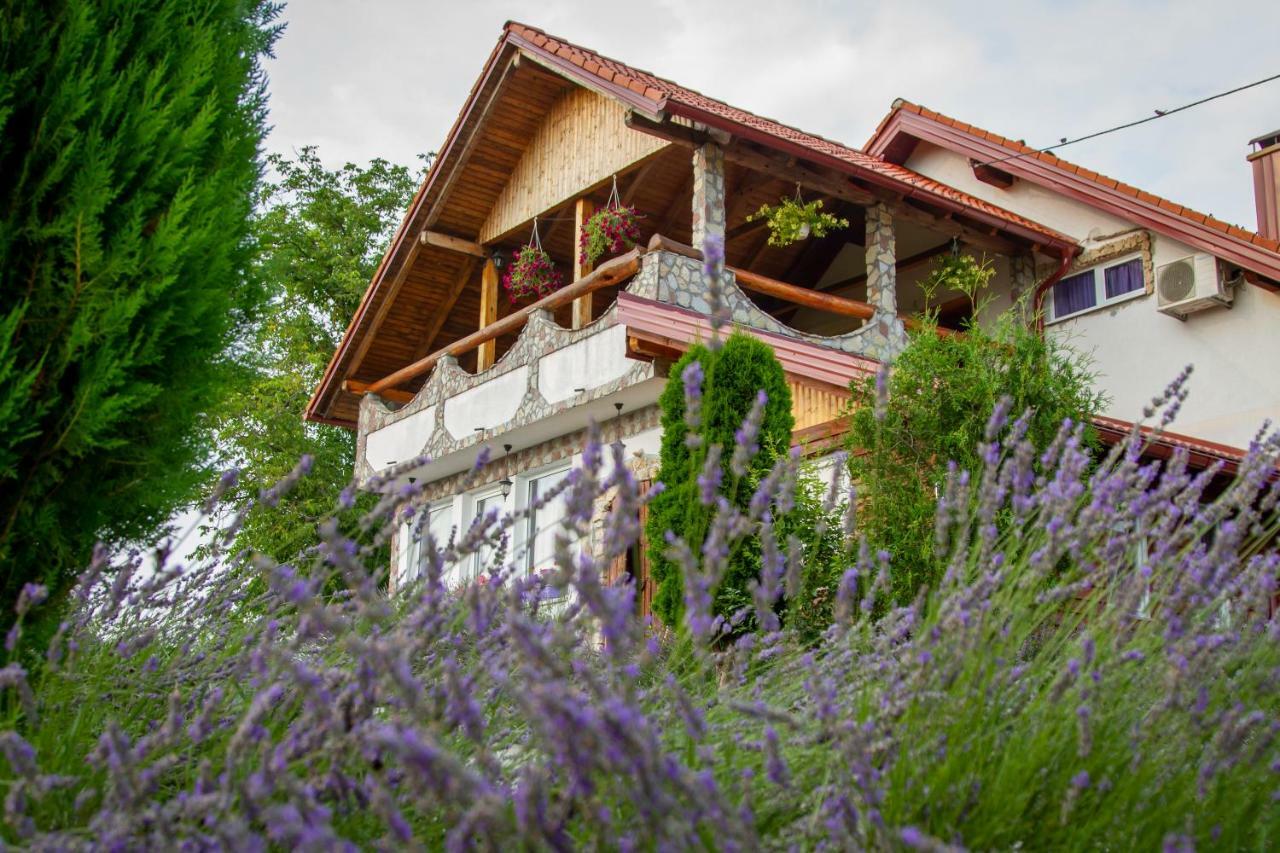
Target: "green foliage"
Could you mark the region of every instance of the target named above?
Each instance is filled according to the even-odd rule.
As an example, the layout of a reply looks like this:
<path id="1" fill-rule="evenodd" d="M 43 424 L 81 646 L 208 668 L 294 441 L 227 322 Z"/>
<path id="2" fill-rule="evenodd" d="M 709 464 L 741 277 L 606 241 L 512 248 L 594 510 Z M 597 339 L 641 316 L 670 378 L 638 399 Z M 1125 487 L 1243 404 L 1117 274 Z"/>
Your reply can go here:
<path id="1" fill-rule="evenodd" d="M 313 147 L 306 147 L 292 160 L 274 154 L 267 161 L 276 180 L 263 186 L 253 227 L 259 277 L 269 289 L 270 301 L 243 341 L 241 358 L 246 374 L 239 385 L 210 415 L 217 442 L 220 467 L 241 467 L 242 476 L 231 496 L 237 503 L 251 498 L 289 473 L 304 453 L 312 457 L 311 473 L 297 484 L 273 511 L 250 513 L 239 533 L 236 544 L 287 561 L 315 540 L 315 524 L 332 511 L 354 468 L 354 433 L 341 428 L 305 423 L 300 417 L 368 283 L 413 192 L 417 178 L 407 167 L 376 159 L 364 168 L 350 163 L 332 171 L 324 166 Z M 354 518 L 371 498 L 365 496 L 351 509 L 338 516 L 344 528 L 354 534 Z"/>
<path id="2" fill-rule="evenodd" d="M 236 378 L 226 351 L 262 299 L 250 271 L 249 223 L 260 167 L 257 154 L 265 129 L 264 77 L 259 64 L 279 31 L 270 23 L 279 9 L 264 0 L 211 0 L 197 4 L 176 0 L 13 0 L 0 13 L 0 459 L 0 612 L 9 613 L 24 581 L 48 584 L 55 604 L 99 538 L 121 541 L 153 532 L 206 481 L 211 447 L 199 416 Z"/>
<path id="3" fill-rule="evenodd" d="M 811 236 L 820 238 L 832 231 L 849 227 L 849 221 L 821 211 L 824 202 L 820 199 L 806 203 L 799 199 L 784 198 L 776 205 L 764 205 L 755 213 L 747 217 L 748 222 L 766 219 L 770 228 L 769 245 L 783 247 Z"/>
<path id="4" fill-rule="evenodd" d="M 905 351 L 893 363 L 883 398 L 873 378 L 853 383 L 850 472 L 858 487 L 858 521 L 872 548 L 890 553 L 893 567 L 893 596 L 901 604 L 913 598 L 921 586 L 935 582 L 939 569 L 934 554 L 934 511 L 950 463 L 975 473 L 982 463 L 979 454 L 990 412 L 1003 397 L 1011 398 L 1013 418 L 1030 411 L 1027 435 L 1037 447 L 1047 447 L 1065 418 L 1084 422 L 1103 404 L 1100 396 L 1091 390 L 1092 376 L 1086 362 L 1072 351 L 1027 327 L 1016 308 L 999 317 L 988 329 L 971 323 L 962 335 L 938 335 L 934 317 L 928 317 Z M 945 259 L 926 283 L 926 290 L 960 290 L 976 303 L 994 271 L 968 256 Z"/>
<path id="5" fill-rule="evenodd" d="M 779 523 L 779 532 L 788 542 L 793 538 L 800 546 L 801 573 L 799 594 L 786 599 L 785 623 L 804 644 L 816 643 L 833 621 L 836 597 L 843 574 L 851 563 L 851 555 L 843 534 L 842 523 L 847 504 L 841 495 L 839 500 L 828 502 L 828 487 L 813 466 L 802 469 L 796 484 L 794 507 Z"/>
<path id="6" fill-rule="evenodd" d="M 757 484 L 789 446 L 794 422 L 791 410 L 791 397 L 785 374 L 771 347 L 750 336 L 735 332 L 718 350 L 696 344 L 671 368 L 667 385 L 659 399 L 663 430 L 658 477 L 666 489 L 651 502 L 646 532 L 653 577 L 658 586 L 654 600 L 654 611 L 668 626 L 678 626 L 683 609 L 683 582 L 679 566 L 667 557 L 665 535 L 669 529 L 698 551 L 706 532 L 712 510 L 700 502 L 698 481 L 709 447 L 718 446 L 723 450 L 721 464 L 724 474 L 719 494 L 745 508 Z M 759 552 L 746 547 L 733 555 L 715 597 L 716 613 L 728 615 L 748 601 L 747 584 L 759 574 Z M 729 463 L 736 442 L 735 435 L 747 417 L 761 389 L 767 396 L 759 437 L 760 450 L 741 478 L 732 475 Z M 686 419 L 683 371 L 693 361 L 699 362 L 704 373 L 698 446 L 690 447 L 686 439 L 692 432 Z"/>

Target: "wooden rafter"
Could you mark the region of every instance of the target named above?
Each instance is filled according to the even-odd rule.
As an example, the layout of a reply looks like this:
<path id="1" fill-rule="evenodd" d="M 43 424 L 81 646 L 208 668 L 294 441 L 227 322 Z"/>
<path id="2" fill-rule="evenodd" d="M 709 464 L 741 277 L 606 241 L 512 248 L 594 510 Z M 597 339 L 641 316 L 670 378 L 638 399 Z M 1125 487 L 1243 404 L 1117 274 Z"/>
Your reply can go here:
<path id="1" fill-rule="evenodd" d="M 429 230 L 423 230 L 420 238 L 423 244 L 469 255 L 479 258 L 485 258 L 489 256 L 489 250 L 480 244 L 475 242 L 441 232 Z"/>
<path id="2" fill-rule="evenodd" d="M 415 350 L 413 361 L 418 360 L 430 352 L 435 340 L 457 301 L 471 281 L 480 259 L 472 257 L 465 261 L 459 274 L 446 292 L 439 306 L 433 313 Z"/>

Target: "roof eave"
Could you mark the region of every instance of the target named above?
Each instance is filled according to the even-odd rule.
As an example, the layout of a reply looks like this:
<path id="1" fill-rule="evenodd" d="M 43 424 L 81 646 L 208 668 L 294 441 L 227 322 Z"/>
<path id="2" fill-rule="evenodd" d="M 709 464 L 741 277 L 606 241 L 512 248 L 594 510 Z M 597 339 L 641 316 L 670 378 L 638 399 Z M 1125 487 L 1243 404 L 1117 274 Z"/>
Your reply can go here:
<path id="1" fill-rule="evenodd" d="M 1249 271 L 1280 281 L 1280 254 L 1251 241 L 1207 225 L 1137 196 L 1132 196 L 1077 174 L 1078 167 L 1067 168 L 1037 157 L 1027 156 L 1003 160 L 999 166 L 1002 170 L 1123 218 L 1232 262 Z M 897 105 L 868 141 L 864 151 L 880 158 L 899 136 L 906 134 L 980 161 L 1008 157 L 1011 149 L 987 138 L 986 134 L 969 125 L 952 125 L 939 122 L 924 111 L 916 112 Z"/>

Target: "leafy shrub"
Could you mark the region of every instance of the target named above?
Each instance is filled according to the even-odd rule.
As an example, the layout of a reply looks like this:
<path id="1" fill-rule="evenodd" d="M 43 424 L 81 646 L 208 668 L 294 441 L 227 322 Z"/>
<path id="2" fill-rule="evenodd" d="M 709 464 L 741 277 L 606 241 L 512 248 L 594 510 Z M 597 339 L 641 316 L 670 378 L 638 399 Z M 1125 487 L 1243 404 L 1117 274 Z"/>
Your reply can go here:
<path id="1" fill-rule="evenodd" d="M 1060 344 L 1027 328 L 1016 309 L 1000 316 L 989 330 L 972 323 L 959 335 L 939 333 L 934 316 L 929 316 L 886 374 L 853 383 L 849 442 L 851 475 L 858 485 L 859 525 L 874 551 L 887 551 L 894 563 L 893 600 L 906 604 L 922 586 L 935 583 L 942 568 L 933 546 L 934 514 L 937 498 L 952 467 L 974 471 L 982 463 L 979 453 L 988 414 L 1000 399 L 1009 397 L 1016 412 L 1030 411 L 1026 437 L 1037 447 L 1047 447 L 1064 420 L 1086 424 L 1103 402 L 1091 389 L 1092 377 L 1084 360 Z M 968 256 L 944 260 L 926 284 L 926 289 L 960 290 L 978 304 L 993 270 Z"/>
<path id="2" fill-rule="evenodd" d="M 947 482 L 937 522 L 946 574 L 922 599 L 869 619 L 889 591 L 892 566 L 849 539 L 841 547 L 862 554 L 839 579 L 832 626 L 814 649 L 768 619 L 784 578 L 796 572 L 790 549 L 765 557 L 754 594 L 762 630 L 725 644 L 709 618 L 708 580 L 723 568 L 722 550 L 681 557 L 689 588 L 685 641 L 664 648 L 636 622 L 632 587 L 601 587 L 600 568 L 635 542 L 638 494 L 618 449 L 607 471 L 596 440 L 567 484 L 573 531 L 581 534 L 596 496 L 617 489 L 600 553 L 575 556 L 562 544 L 550 584 L 571 590 L 570 605 L 547 612 L 540 580 L 497 571 L 493 582 L 451 596 L 440 584 L 441 571 L 505 536 L 521 519 L 481 522 L 446 546 L 427 541 L 427 578 L 392 599 L 379 590 L 384 566 L 327 523 L 305 564 L 283 564 L 234 552 L 185 570 L 162 559 L 155 573 L 99 553 L 75 590 L 76 608 L 37 672 L 12 663 L 1 670 L 0 772 L 6 791 L 5 842 L 35 849 L 330 848 L 334 847 L 748 849 L 841 845 L 868 848 L 1271 849 L 1280 837 L 1280 811 L 1274 808 L 1280 625 L 1267 616 L 1280 561 L 1266 543 L 1276 532 L 1275 437 L 1256 444 L 1232 485 L 1206 504 L 1207 478 L 1188 470 L 1184 454 L 1168 462 L 1142 462 L 1133 439 L 1094 467 L 1079 425 L 1063 429 L 1044 454 L 1027 441 L 1028 417 L 1006 424 L 1007 403 L 990 420 L 980 468 Z M 745 512 L 721 502 L 710 524 L 732 546 L 768 527 L 766 512 L 793 503 L 794 462 L 781 458 L 788 475 L 771 480 Z M 382 500 L 365 522 L 382 536 L 399 523 L 418 492 L 389 480 L 374 484 Z M 303 474 L 300 468 L 276 489 L 287 492 Z M 27 589 L 20 610 L 42 593 Z"/>
<path id="3" fill-rule="evenodd" d="M 677 560 L 671 559 L 666 534 L 670 530 L 697 552 L 707 546 L 713 505 L 720 497 L 744 509 L 756 486 L 768 475 L 788 447 L 794 422 L 791 412 L 791 394 L 782 368 L 770 346 L 743 333 L 734 333 L 718 348 L 695 345 L 672 366 L 666 386 L 659 400 L 663 431 L 658 478 L 664 488 L 650 506 L 647 541 L 653 576 L 658 585 L 653 610 L 667 625 L 679 625 L 686 592 Z M 727 618 L 749 602 L 748 584 L 759 575 L 760 551 L 749 539 L 729 560 L 724 577 L 715 585 L 716 613 Z"/>

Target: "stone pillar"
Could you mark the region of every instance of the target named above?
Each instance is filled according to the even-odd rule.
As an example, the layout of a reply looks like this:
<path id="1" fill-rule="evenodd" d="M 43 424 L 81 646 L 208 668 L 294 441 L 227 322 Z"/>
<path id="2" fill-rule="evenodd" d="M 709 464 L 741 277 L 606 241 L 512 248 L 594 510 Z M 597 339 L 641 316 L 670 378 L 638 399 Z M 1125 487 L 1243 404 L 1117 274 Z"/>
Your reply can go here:
<path id="1" fill-rule="evenodd" d="M 1009 257 L 1010 288 L 1011 298 L 1015 309 L 1029 317 L 1030 311 L 1029 303 L 1036 285 L 1036 272 L 1034 256 L 1029 252 L 1020 252 Z"/>
<path id="2" fill-rule="evenodd" d="M 692 246 L 700 250 L 708 237 L 715 236 L 723 241 L 725 232 L 725 163 L 723 150 L 716 143 L 705 143 L 694 150 L 693 159 L 692 228 Z"/>
<path id="3" fill-rule="evenodd" d="M 867 301 L 876 309 L 876 315 L 871 322 L 877 323 L 893 323 L 897 318 L 896 297 L 896 258 L 895 235 L 892 214 L 886 205 L 878 202 L 865 210 L 866 233 Z"/>

